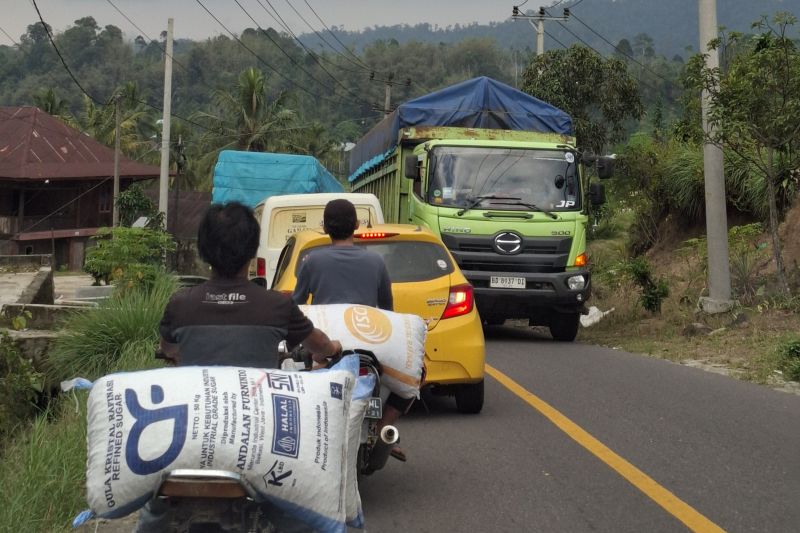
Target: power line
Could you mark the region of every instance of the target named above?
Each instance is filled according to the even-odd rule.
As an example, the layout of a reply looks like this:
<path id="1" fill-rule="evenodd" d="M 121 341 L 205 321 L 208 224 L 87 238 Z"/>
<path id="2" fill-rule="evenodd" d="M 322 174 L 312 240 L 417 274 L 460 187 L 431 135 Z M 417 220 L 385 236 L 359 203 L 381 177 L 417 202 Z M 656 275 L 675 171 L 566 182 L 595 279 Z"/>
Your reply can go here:
<path id="1" fill-rule="evenodd" d="M 644 64 L 638 61 L 636 58 L 621 51 L 619 51 L 622 55 L 630 59 L 643 68 L 661 79 L 669 84 L 674 85 L 674 82 L 654 71 Z M 617 49 L 616 45 L 615 45 L 602 35 L 588 25 L 579 18 L 573 14 L 573 18 L 592 32 L 616 50 Z"/>
<path id="2" fill-rule="evenodd" d="M 313 92 L 284 74 L 279 70 L 266 61 L 258 54 L 250 48 L 237 36 L 217 17 L 206 7 L 201 0 L 195 0 L 197 4 L 201 6 L 206 13 L 213 19 L 242 47 L 246 50 L 264 65 L 282 78 L 310 96 L 314 98 L 327 100 L 336 104 L 341 105 L 342 102 L 336 100 Z"/>
<path id="3" fill-rule="evenodd" d="M 305 45 L 299 37 L 294 33 L 289 25 L 281 16 L 275 7 L 269 0 L 266 0 L 267 3 L 274 12 L 274 16 L 264 5 L 261 0 L 257 0 L 257 1 L 264 11 L 284 29 L 288 34 L 292 36 L 297 43 L 311 56 L 315 58 L 318 58 L 337 68 L 347 72 L 361 74 L 362 70 L 355 70 L 344 67 L 327 59 L 324 55 L 317 55 Z M 356 66 L 362 69 L 361 65 L 356 64 Z M 345 55 L 344 58 L 350 61 Z M 333 51 L 340 55 L 336 50 Z"/>
<path id="4" fill-rule="evenodd" d="M 90 94 L 86 90 L 75 76 L 62 55 L 52 36 L 48 26 L 44 20 L 42 15 L 35 0 L 31 0 L 42 25 L 46 32 L 49 40 L 53 48 L 61 61 L 63 66 L 72 80 L 84 95 L 97 105 L 104 107 L 110 104 L 106 102 L 102 102 Z M 174 113 L 170 113 L 171 116 L 188 123 L 192 124 L 205 130 L 210 131 L 211 129 L 192 120 L 181 116 Z M 163 109 L 144 100 L 133 98 L 132 100 L 163 113 Z"/>
<path id="5" fill-rule="evenodd" d="M 290 54 L 283 49 L 278 42 L 274 40 L 270 34 L 260 26 L 257 22 L 238 0 L 233 0 L 239 7 L 266 37 L 296 66 L 305 73 L 309 75 L 309 77 L 325 88 L 334 93 L 335 91 L 317 79 L 293 58 Z M 352 96 L 357 99 L 357 100 L 362 98 L 353 92 L 334 76 L 318 61 L 312 55 L 312 57 L 330 78 Z"/>
<path id="6" fill-rule="evenodd" d="M 5 29 L 3 29 L 0 25 L 0 32 L 1 32 L 13 43 L 17 45 L 18 45 L 14 39 L 7 33 Z"/>
<path id="7" fill-rule="evenodd" d="M 369 66 L 359 57 L 355 54 L 337 37 L 309 3 L 307 0 L 304 0 L 304 2 L 314 15 L 317 19 L 323 26 L 326 30 L 341 46 L 347 53 L 351 55 L 365 68 L 371 70 Z"/>
<path id="8" fill-rule="evenodd" d="M 92 101 L 99 105 L 105 105 L 87 92 L 72 72 L 64 59 L 51 34 L 49 27 L 45 22 L 35 0 L 31 0 L 43 27 L 45 30 L 49 40 L 52 45 L 62 64 L 70 77 L 83 94 L 84 94 Z"/>
<path id="9" fill-rule="evenodd" d="M 153 39 L 145 32 L 125 13 L 111 0 L 105 0 L 110 5 L 138 31 L 142 35 L 152 42 L 158 42 Z M 173 62 L 186 72 L 189 73 L 189 68 L 172 55 L 168 54 L 164 45 L 158 44 L 159 47 L 165 55 L 171 58 Z M 200 82 L 212 91 L 219 90 L 209 85 L 205 80 L 201 79 Z"/>

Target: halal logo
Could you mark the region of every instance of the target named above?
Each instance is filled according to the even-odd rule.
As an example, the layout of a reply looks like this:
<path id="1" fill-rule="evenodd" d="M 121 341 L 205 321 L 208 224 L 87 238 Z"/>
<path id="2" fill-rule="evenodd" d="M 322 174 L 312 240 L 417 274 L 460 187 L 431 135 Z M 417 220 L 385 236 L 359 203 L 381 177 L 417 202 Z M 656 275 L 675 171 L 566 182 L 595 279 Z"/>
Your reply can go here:
<path id="1" fill-rule="evenodd" d="M 512 232 L 502 232 L 495 236 L 494 241 L 494 246 L 497 251 L 502 254 L 509 255 L 519 253 L 522 247 L 522 239 L 520 235 Z"/>
<path id="2" fill-rule="evenodd" d="M 351 334 L 360 340 L 373 344 L 380 344 L 387 341 L 391 337 L 392 331 L 392 327 L 388 318 L 385 314 L 378 310 L 367 306 L 353 306 L 346 309 L 344 315 L 346 325 Z"/>

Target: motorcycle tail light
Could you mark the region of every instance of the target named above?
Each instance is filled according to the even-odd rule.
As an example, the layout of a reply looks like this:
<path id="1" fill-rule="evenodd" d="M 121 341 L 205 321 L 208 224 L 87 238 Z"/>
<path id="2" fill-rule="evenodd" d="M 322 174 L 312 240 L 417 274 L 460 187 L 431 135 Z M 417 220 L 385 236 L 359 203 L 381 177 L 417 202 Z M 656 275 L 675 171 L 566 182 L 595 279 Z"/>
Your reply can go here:
<path id="1" fill-rule="evenodd" d="M 451 318 L 465 315 L 471 312 L 474 306 L 474 297 L 473 288 L 469 283 L 451 287 L 447 304 L 443 312 L 441 319 Z"/>
<path id="2" fill-rule="evenodd" d="M 266 259 L 258 256 L 256 267 L 256 277 L 266 277 Z"/>

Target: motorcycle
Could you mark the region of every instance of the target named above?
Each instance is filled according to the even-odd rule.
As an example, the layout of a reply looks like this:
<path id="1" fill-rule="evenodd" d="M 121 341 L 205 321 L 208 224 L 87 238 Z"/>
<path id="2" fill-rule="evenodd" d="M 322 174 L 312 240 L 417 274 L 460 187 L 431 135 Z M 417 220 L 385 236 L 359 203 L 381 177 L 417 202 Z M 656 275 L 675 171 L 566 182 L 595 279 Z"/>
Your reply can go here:
<path id="1" fill-rule="evenodd" d="M 168 513 L 168 531 L 179 533 L 275 533 L 306 529 L 278 508 L 260 500 L 254 488 L 238 473 L 222 470 L 196 469 L 179 469 L 168 472 L 158 490 L 154 511 Z M 383 413 L 383 404 L 389 392 L 382 390 L 380 379 L 382 366 L 373 352 L 366 350 L 349 350 L 329 362 L 327 366 L 332 366 L 345 355 L 357 355 L 359 359 L 359 376 L 374 376 L 374 386 L 368 398 L 364 417 L 361 426 L 358 452 L 356 456 L 356 472 L 360 475 L 370 475 L 384 467 L 389 457 L 391 449 L 399 440 L 399 432 L 394 426 L 388 425 L 378 429 Z M 310 371 L 313 365 L 310 353 L 299 346 L 289 352 L 283 343 L 279 350 L 283 361 L 280 368 L 287 370 Z"/>
<path id="2" fill-rule="evenodd" d="M 359 376 L 374 376 L 374 387 L 368 400 L 360 434 L 360 442 L 357 457 L 357 472 L 361 475 L 370 475 L 384 467 L 390 455 L 392 447 L 399 442 L 399 433 L 396 427 L 392 425 L 386 425 L 379 430 L 379 423 L 383 415 L 383 406 L 389 393 L 381 385 L 382 365 L 372 351 L 361 349 L 346 350 L 340 355 L 328 361 L 327 367 L 333 366 L 346 355 L 357 355 L 359 359 Z M 283 342 L 278 352 L 283 354 L 283 363 L 282 368 L 305 371 L 310 371 L 313 367 L 313 361 L 310 353 L 300 345 L 289 351 Z"/>

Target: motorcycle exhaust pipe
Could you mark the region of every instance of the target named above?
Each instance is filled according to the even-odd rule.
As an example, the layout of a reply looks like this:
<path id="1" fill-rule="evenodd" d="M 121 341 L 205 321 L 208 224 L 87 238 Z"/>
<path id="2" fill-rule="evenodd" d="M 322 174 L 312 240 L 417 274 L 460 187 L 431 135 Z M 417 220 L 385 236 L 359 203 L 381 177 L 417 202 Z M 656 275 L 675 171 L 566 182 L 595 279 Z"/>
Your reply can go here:
<path id="1" fill-rule="evenodd" d="M 399 432 L 395 426 L 391 425 L 386 425 L 381 429 L 378 440 L 374 446 L 369 456 L 368 469 L 371 471 L 379 470 L 384 467 L 389 457 L 392 446 L 399 441 Z"/>

